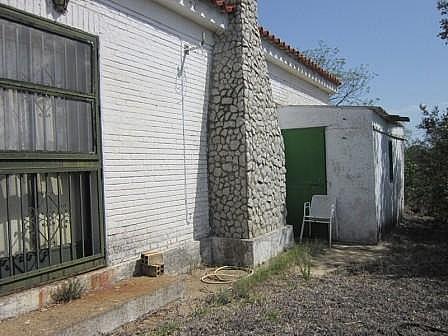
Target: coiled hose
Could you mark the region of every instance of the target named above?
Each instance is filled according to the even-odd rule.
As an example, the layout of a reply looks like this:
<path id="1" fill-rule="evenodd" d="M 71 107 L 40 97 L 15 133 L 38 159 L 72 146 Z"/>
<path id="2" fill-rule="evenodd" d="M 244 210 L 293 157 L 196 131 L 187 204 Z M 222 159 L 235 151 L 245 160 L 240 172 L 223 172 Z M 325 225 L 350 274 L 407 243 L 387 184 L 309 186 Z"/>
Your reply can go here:
<path id="1" fill-rule="evenodd" d="M 224 266 L 216 268 L 213 272 L 207 273 L 201 277 L 201 281 L 207 284 L 230 284 L 235 282 L 243 278 L 250 276 L 254 273 L 253 269 L 249 268 L 232 266 Z M 239 271 L 244 273 L 242 274 L 237 274 L 228 272 L 230 271 Z"/>

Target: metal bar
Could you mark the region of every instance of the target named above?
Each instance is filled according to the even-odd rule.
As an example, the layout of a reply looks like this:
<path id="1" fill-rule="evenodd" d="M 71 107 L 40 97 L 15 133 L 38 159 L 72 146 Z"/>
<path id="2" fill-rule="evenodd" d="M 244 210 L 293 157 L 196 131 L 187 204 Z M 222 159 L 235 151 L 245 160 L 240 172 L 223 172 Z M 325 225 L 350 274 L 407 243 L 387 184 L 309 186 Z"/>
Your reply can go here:
<path id="1" fill-rule="evenodd" d="M 10 150 L 9 134 L 10 130 L 10 116 L 9 105 L 11 104 L 10 99 L 10 95 L 5 89 L 4 94 L 4 138 L 5 150 Z"/>
<path id="2" fill-rule="evenodd" d="M 52 77 L 53 82 L 53 86 L 56 87 L 56 71 L 57 67 L 56 65 L 57 61 L 56 52 L 56 40 L 57 39 L 53 38 L 53 66 L 54 64 L 53 71 L 53 79 Z"/>
<path id="3" fill-rule="evenodd" d="M 68 162 L 73 161 L 98 161 L 98 154 L 92 153 L 66 152 L 51 152 L 51 153 L 40 151 L 28 152 L 6 151 L 2 151 L 0 154 L 0 159 L 2 160 L 27 161 L 35 159 L 36 160 L 67 160 Z"/>
<path id="4" fill-rule="evenodd" d="M 324 221 L 312 220 L 306 219 L 303 221 L 310 223 L 320 223 L 327 224 L 330 222 L 328 221 Z"/>
<path id="5" fill-rule="evenodd" d="M 63 241 L 62 226 L 61 213 L 60 194 L 61 190 L 60 177 L 60 173 L 56 174 L 57 180 L 57 196 L 58 216 L 59 227 L 60 251 L 60 263 L 64 262 L 63 261 Z"/>
<path id="6" fill-rule="evenodd" d="M 22 131 L 22 125 L 24 124 L 22 119 L 21 108 L 22 96 L 23 95 L 18 92 L 16 92 L 17 109 L 18 121 L 18 137 L 17 146 L 18 144 L 17 150 L 22 151 L 25 147 L 25 142 L 24 144 L 25 136 L 26 136 Z M 24 111 L 22 112 L 25 112 L 25 108 Z"/>
<path id="7" fill-rule="evenodd" d="M 30 121 L 31 125 L 30 126 L 31 130 L 30 134 L 31 138 L 31 150 L 36 150 L 37 146 L 37 142 L 36 115 L 35 101 L 34 100 L 35 98 L 33 93 L 30 94 L 28 93 L 31 99 L 30 112 Z M 31 82 L 34 78 L 33 73 L 33 59 L 32 38 L 32 34 L 30 28 L 29 30 L 29 50 L 30 54 L 29 73 L 29 78 Z"/>
<path id="8" fill-rule="evenodd" d="M 68 65 L 67 58 L 67 41 L 68 40 L 64 39 L 64 87 L 67 88 L 68 86 L 68 80 L 67 63 Z"/>
<path id="9" fill-rule="evenodd" d="M 375 126 L 373 126 L 373 131 L 374 131 L 387 136 L 394 139 L 402 141 L 405 141 L 406 139 L 406 138 L 395 135 L 392 134 L 387 132 L 383 131 L 377 127 Z"/>
<path id="10" fill-rule="evenodd" d="M 5 34 L 5 26 L 6 25 L 2 24 L 2 72 L 2 76 L 6 78 L 6 44 L 5 39 L 6 41 Z M 6 91 L 2 90 L 0 92 L 3 96 L 3 107 L 4 121 L 6 121 L 6 106 L 5 92 Z M 4 143 L 5 145 L 4 150 L 7 149 L 6 142 L 6 122 L 3 126 L 4 130 Z"/>
<path id="11" fill-rule="evenodd" d="M 16 25 L 15 32 L 16 30 L 16 75 L 17 77 L 15 78 L 19 79 L 19 57 L 18 59 L 19 51 L 19 29 Z"/>
<path id="12" fill-rule="evenodd" d="M 47 239 L 48 255 L 49 265 L 51 265 L 51 230 L 49 213 L 48 200 L 49 196 L 48 187 L 48 173 L 44 173 L 45 179 L 45 194 L 46 212 L 47 232 Z"/>
<path id="13" fill-rule="evenodd" d="M 20 198 L 19 196 L 20 204 L 21 220 L 22 240 L 22 246 L 24 262 L 24 272 L 27 272 L 28 268 L 27 267 L 27 261 L 26 240 L 26 232 L 24 216 L 23 207 L 24 196 L 23 193 L 23 183 L 22 178 L 23 180 L 23 174 L 19 174 L 19 182 Z"/>
<path id="14" fill-rule="evenodd" d="M 60 167 L 51 165 L 47 166 L 41 166 L 29 168 L 25 167 L 12 167 L 0 168 L 0 174 L 28 173 L 42 173 L 46 172 L 50 173 L 65 172 L 77 172 L 94 171 L 98 170 L 97 163 L 93 162 L 91 166 L 86 165 L 82 166 L 76 166 L 72 167 L 68 166 L 66 167 L 64 166 Z"/>
<path id="15" fill-rule="evenodd" d="M 72 198 L 71 194 L 72 188 L 72 180 L 71 182 L 72 177 L 71 174 L 67 174 L 68 178 L 68 188 L 69 208 L 68 206 L 69 212 L 70 225 L 71 237 L 71 256 L 72 260 L 76 260 L 75 237 L 73 224 L 72 209 Z"/>
<path id="16" fill-rule="evenodd" d="M 67 148 L 66 146 L 67 151 L 72 150 L 70 146 L 70 131 L 71 129 L 70 125 L 69 113 L 69 100 L 65 99 L 62 98 L 64 102 L 65 113 L 66 123 L 66 142 Z M 67 87 L 68 79 L 67 80 L 68 75 L 67 68 L 67 42 L 65 39 L 64 42 L 64 87 Z"/>
<path id="17" fill-rule="evenodd" d="M 93 102 L 90 105 L 90 110 L 91 122 L 90 120 L 91 126 L 91 135 L 92 137 L 90 150 L 94 153 L 98 152 L 97 151 L 98 144 L 96 138 L 97 140 L 97 123 L 96 119 L 97 115 L 96 110 L 96 104 L 97 103 Z"/>
<path id="18" fill-rule="evenodd" d="M 77 125 L 76 129 L 78 130 L 77 139 L 78 137 L 78 151 L 81 152 L 82 152 L 82 146 L 81 131 L 84 127 L 81 126 L 81 124 L 80 117 L 81 119 L 80 113 L 81 115 L 80 109 L 80 105 L 77 101 L 76 106 L 76 121 Z"/>
<path id="19" fill-rule="evenodd" d="M 34 151 L 36 151 L 37 145 L 37 131 L 36 112 L 35 98 L 34 94 L 30 94 L 31 102 L 31 112 L 30 110 L 31 118 L 31 139 L 32 143 L 31 148 Z"/>
<path id="20" fill-rule="evenodd" d="M 32 39 L 32 33 L 31 29 L 28 29 L 29 41 L 29 51 L 30 61 L 28 66 L 29 76 L 29 80 L 32 81 L 34 80 L 33 71 L 33 56 Z"/>
<path id="21" fill-rule="evenodd" d="M 45 98 L 40 101 L 42 101 L 42 105 L 43 127 L 43 150 L 46 151 L 47 149 L 47 131 L 46 118 L 47 120 L 46 113 L 46 97 L 43 97 Z"/>
<path id="22" fill-rule="evenodd" d="M 42 30 L 41 32 L 41 59 L 42 65 L 44 64 L 45 54 L 44 36 L 44 32 Z M 44 79 L 44 75 L 45 71 L 43 66 L 41 66 L 41 83 L 43 84 L 45 82 Z"/>
<path id="23" fill-rule="evenodd" d="M 4 125 L 2 125 L 4 132 L 4 146 L 3 151 L 8 149 L 7 142 L 7 128 L 8 130 L 7 123 L 7 115 L 8 117 L 7 108 L 7 103 L 6 101 L 7 97 L 6 90 L 1 90 L 3 106 L 4 121 Z"/>
<path id="24" fill-rule="evenodd" d="M 53 128 L 54 150 L 57 151 L 59 147 L 58 142 L 58 136 L 57 131 L 58 133 L 57 122 L 57 115 L 56 102 L 56 98 L 54 97 L 50 97 L 50 104 L 53 114 Z"/>
<path id="25" fill-rule="evenodd" d="M 6 64 L 6 45 L 5 30 L 5 26 L 6 25 L 2 24 L 2 77 L 6 77 L 7 74 L 6 73 L 7 69 Z"/>
<path id="26" fill-rule="evenodd" d="M 91 172 L 88 176 L 89 182 L 89 187 L 90 207 L 90 220 L 91 226 L 91 243 L 92 255 L 94 255 L 95 248 L 95 244 L 94 225 L 97 225 L 97 222 L 93 220 L 94 216 L 93 211 L 98 209 L 96 208 L 98 207 L 94 206 L 93 207 L 94 200 L 95 202 L 96 197 L 93 197 L 92 182 L 92 174 Z"/>
<path id="27" fill-rule="evenodd" d="M 92 92 L 92 88 L 91 87 L 89 91 L 89 82 L 91 85 L 92 80 L 92 76 L 90 76 L 90 82 L 89 79 L 89 72 L 90 72 L 92 67 L 92 63 L 90 61 L 90 67 L 85 66 L 85 84 L 86 92 Z M 88 61 L 89 59 L 89 51 L 91 55 L 91 47 L 90 45 L 88 49 L 85 49 L 85 61 Z"/>
<path id="28" fill-rule="evenodd" d="M 32 186 L 31 186 L 30 190 L 32 189 L 34 207 L 33 212 L 34 210 L 34 217 L 35 225 L 34 229 L 35 233 L 36 255 L 36 266 L 38 270 L 40 267 L 40 241 L 39 220 L 39 213 L 38 215 L 39 209 L 38 193 L 37 182 L 37 174 L 32 174 L 34 175 L 30 175 L 30 182 Z"/>
<path id="29" fill-rule="evenodd" d="M 90 94 L 86 94 L 79 92 L 71 91 L 66 89 L 53 87 L 41 84 L 20 81 L 11 79 L 1 78 L 0 81 L 0 87 L 8 88 L 23 91 L 38 93 L 43 95 L 47 95 L 63 97 L 68 98 L 73 100 L 84 101 L 89 102 L 94 100 L 95 96 Z"/>
<path id="30" fill-rule="evenodd" d="M 57 118 L 56 101 L 55 97 L 52 97 L 52 103 L 51 105 L 53 109 L 54 130 L 55 150 L 57 151 L 59 147 L 58 144 L 57 123 Z M 56 40 L 54 37 L 52 42 L 53 46 L 53 76 L 52 80 L 53 82 L 53 86 L 56 87 L 56 65 L 57 61 L 56 56 Z"/>
<path id="31" fill-rule="evenodd" d="M 20 150 L 24 147 L 22 147 L 23 143 L 23 139 L 21 129 L 21 116 L 20 112 L 19 93 L 17 92 L 15 93 L 17 106 L 16 105 L 17 111 L 17 121 L 18 123 L 17 128 L 18 134 L 17 149 Z M 19 72 L 20 74 L 19 65 L 19 29 L 20 28 L 16 27 L 16 69 L 17 79 L 21 78 L 20 77 Z"/>
<path id="32" fill-rule="evenodd" d="M 69 138 L 70 131 L 71 127 L 70 129 L 69 113 L 68 104 L 69 104 L 68 100 L 64 99 L 63 98 L 63 103 L 65 116 L 66 130 L 65 135 L 66 133 L 66 149 L 67 151 L 71 150 L 70 145 L 70 136 Z"/>
<path id="33" fill-rule="evenodd" d="M 80 92 L 79 87 L 78 69 L 78 49 L 76 45 L 74 45 L 75 55 L 75 59 L 74 63 L 75 67 L 75 83 L 76 91 Z"/>
<path id="34" fill-rule="evenodd" d="M 54 272 L 60 270 L 64 270 L 62 277 L 67 277 L 67 269 L 76 268 L 72 273 L 77 274 L 78 273 L 91 270 L 89 267 L 83 267 L 83 265 L 87 265 L 91 263 L 95 263 L 99 267 L 105 266 L 105 262 L 104 255 L 96 255 L 82 259 L 55 265 L 45 268 L 45 273 L 49 273 Z M 43 271 L 36 270 L 23 274 L 17 274 L 11 277 L 0 279 L 0 292 L 2 296 L 4 293 L 5 287 L 9 284 L 20 281 L 24 281 L 32 278 L 37 277 L 43 273 Z M 20 287 L 29 287 L 22 283 Z M 53 277 L 52 280 L 56 280 Z"/>
<path id="35" fill-rule="evenodd" d="M 9 206 L 9 181 L 10 175 L 6 175 L 6 214 L 7 218 L 8 236 L 8 258 L 10 270 L 10 276 L 14 275 L 13 265 L 12 246 L 11 228 L 11 224 Z"/>
<path id="36" fill-rule="evenodd" d="M 81 230 L 81 234 L 82 252 L 82 256 L 84 259 L 85 255 L 85 247 L 84 245 L 85 241 L 84 222 L 85 219 L 83 215 L 84 195 L 82 182 L 83 180 L 83 173 L 79 173 L 79 183 L 80 193 L 79 200 L 80 198 L 79 205 L 80 220 Z"/>

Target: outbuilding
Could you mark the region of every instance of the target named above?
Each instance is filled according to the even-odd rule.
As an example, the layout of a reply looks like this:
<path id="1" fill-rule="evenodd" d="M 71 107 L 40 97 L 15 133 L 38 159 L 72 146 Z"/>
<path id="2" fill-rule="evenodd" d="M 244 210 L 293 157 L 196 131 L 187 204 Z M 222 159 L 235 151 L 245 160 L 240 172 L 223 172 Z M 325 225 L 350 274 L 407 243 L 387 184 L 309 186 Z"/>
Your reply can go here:
<path id="1" fill-rule="evenodd" d="M 280 123 L 285 142 L 287 177 L 287 223 L 295 226 L 296 232 L 300 228 L 304 202 L 309 201 L 314 194 L 327 194 L 336 200 L 338 236 L 334 227 L 333 236 L 339 241 L 355 243 L 377 243 L 387 229 L 397 223 L 403 212 L 404 198 L 404 147 L 405 143 L 403 122 L 410 120 L 408 118 L 388 114 L 381 107 L 361 106 L 300 106 L 279 107 Z"/>

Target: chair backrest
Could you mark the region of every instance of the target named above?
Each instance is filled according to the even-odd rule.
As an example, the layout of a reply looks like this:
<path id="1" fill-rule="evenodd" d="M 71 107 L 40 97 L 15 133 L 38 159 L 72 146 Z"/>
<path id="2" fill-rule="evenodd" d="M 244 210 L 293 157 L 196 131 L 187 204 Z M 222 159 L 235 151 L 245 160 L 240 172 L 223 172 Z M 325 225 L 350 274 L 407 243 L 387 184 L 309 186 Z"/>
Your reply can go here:
<path id="1" fill-rule="evenodd" d="M 332 206 L 336 206 L 336 199 L 331 197 L 327 195 L 314 195 L 312 197 L 310 211 L 310 216 L 315 217 L 325 218 L 329 218 L 331 216 L 331 212 Z"/>

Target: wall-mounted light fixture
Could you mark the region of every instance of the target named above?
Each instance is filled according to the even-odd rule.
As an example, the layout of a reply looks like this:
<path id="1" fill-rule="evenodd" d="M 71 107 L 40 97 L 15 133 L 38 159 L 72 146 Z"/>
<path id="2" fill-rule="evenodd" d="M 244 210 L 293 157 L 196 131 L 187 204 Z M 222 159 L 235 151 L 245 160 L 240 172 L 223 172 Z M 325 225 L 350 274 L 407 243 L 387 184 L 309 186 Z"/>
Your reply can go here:
<path id="1" fill-rule="evenodd" d="M 64 14 L 67 10 L 67 8 L 69 0 L 53 0 L 54 9 L 58 12 L 62 14 Z"/>
<path id="2" fill-rule="evenodd" d="M 181 77 L 183 73 L 184 69 L 185 62 L 187 55 L 196 50 L 201 49 L 203 48 L 206 42 L 206 36 L 205 32 L 202 32 L 200 44 L 200 46 L 197 46 L 193 47 L 188 45 L 184 45 L 184 51 L 182 59 L 181 65 L 182 66 L 178 67 L 178 77 Z"/>

